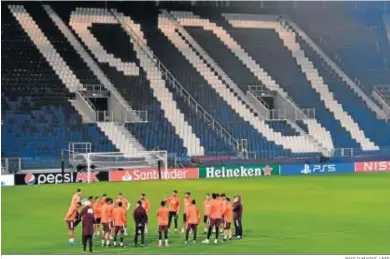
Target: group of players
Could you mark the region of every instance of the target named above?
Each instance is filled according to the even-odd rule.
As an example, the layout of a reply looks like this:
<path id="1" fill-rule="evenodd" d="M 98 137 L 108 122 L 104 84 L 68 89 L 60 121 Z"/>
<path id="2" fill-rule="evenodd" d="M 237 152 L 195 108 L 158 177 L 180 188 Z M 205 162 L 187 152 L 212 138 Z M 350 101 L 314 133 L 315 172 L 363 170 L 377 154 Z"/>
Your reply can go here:
<path id="1" fill-rule="evenodd" d="M 81 221 L 82 225 L 82 238 L 83 250 L 85 251 L 88 242 L 90 252 L 92 252 L 93 237 L 102 236 L 101 245 L 108 247 L 112 245 L 117 246 L 118 235 L 120 240 L 119 246 L 124 248 L 124 237 L 128 235 L 127 228 L 128 221 L 126 217 L 131 206 L 130 202 L 120 193 L 115 201 L 104 194 L 102 197 L 90 197 L 86 200 L 81 201 L 82 192 L 79 188 L 72 198 L 71 204 L 65 218 L 68 227 L 69 243 L 74 245 L 74 229 Z M 210 236 L 215 232 L 215 244 L 219 239 L 219 234 L 223 232 L 223 240 L 232 239 L 232 223 L 234 223 L 235 231 L 235 237 L 238 239 L 242 238 L 242 218 L 243 208 L 240 195 L 235 196 L 232 204 L 230 198 L 223 194 L 212 193 L 212 195 L 207 194 L 202 204 L 203 214 L 204 234 L 208 234 L 206 238 L 202 243 L 210 243 Z M 177 191 L 173 191 L 172 195 L 168 197 L 164 197 L 156 214 L 158 225 L 158 245 L 162 247 L 164 238 L 165 247 L 169 245 L 168 234 L 171 228 L 173 221 L 174 225 L 174 231 L 178 233 L 178 220 L 181 204 Z M 187 244 L 192 231 L 194 244 L 197 239 L 198 227 L 201 222 L 200 210 L 188 191 L 184 198 L 183 223 L 181 232 L 185 234 L 185 243 Z M 134 243 L 137 247 L 139 236 L 141 239 L 140 245 L 144 246 L 145 235 L 148 231 L 149 212 L 151 207 L 150 203 L 145 194 L 142 193 L 133 212 L 133 218 L 135 225 Z"/>

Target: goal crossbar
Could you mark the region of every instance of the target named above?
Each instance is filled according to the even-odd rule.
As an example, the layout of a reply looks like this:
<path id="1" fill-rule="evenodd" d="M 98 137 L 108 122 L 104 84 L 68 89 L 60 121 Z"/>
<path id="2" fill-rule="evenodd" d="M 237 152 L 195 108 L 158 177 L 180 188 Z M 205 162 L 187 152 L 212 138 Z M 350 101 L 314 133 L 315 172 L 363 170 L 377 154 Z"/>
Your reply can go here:
<path id="1" fill-rule="evenodd" d="M 168 157 L 167 151 L 140 151 L 136 153 L 110 152 L 101 152 L 79 153 L 73 153 L 70 158 L 73 162 L 72 165 L 79 165 L 84 166 L 89 173 L 91 170 L 103 170 L 139 168 L 159 168 L 164 171 L 167 169 Z"/>

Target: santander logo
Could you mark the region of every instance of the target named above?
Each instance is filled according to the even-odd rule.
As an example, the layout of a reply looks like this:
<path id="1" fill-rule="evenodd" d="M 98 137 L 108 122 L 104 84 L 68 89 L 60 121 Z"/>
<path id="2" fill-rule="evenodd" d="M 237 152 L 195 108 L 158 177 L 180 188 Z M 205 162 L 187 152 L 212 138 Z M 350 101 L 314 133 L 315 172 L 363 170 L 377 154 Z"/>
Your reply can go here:
<path id="1" fill-rule="evenodd" d="M 33 175 L 35 174 L 29 173 L 27 174 L 26 174 L 24 178 L 25 182 L 27 185 L 31 185 L 35 184 L 36 180 L 36 177 Z"/>
<path id="2" fill-rule="evenodd" d="M 125 175 L 122 176 L 122 181 L 132 181 L 133 177 L 127 172 L 126 171 Z"/>
<path id="3" fill-rule="evenodd" d="M 149 168 L 142 168 L 138 169 L 115 171 L 110 171 L 110 182 L 123 181 L 139 181 L 156 180 L 160 179 L 160 174 L 157 169 Z M 161 174 L 161 179 L 168 180 L 193 179 L 199 178 L 199 172 L 197 168 L 169 168 L 166 172 L 162 171 Z"/>

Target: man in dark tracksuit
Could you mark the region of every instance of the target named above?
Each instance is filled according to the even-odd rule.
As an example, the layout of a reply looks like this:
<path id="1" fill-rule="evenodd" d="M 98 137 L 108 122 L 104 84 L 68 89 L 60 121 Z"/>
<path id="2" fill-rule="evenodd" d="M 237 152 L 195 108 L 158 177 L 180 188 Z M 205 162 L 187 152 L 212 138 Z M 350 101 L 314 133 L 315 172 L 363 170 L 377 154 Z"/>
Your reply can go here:
<path id="1" fill-rule="evenodd" d="M 235 230 L 235 235 L 237 239 L 241 239 L 243 234 L 242 224 L 242 220 L 243 208 L 241 201 L 241 197 L 240 196 L 236 196 L 234 200 L 233 207 L 233 215 Z"/>
<path id="2" fill-rule="evenodd" d="M 136 247 L 138 243 L 138 237 L 140 234 L 141 238 L 141 244 L 142 248 L 144 245 L 145 225 L 148 218 L 146 210 L 143 208 L 142 203 L 143 202 L 139 201 L 138 200 L 137 205 L 133 213 L 133 217 L 135 224 L 135 235 L 134 242 Z"/>
<path id="3" fill-rule="evenodd" d="M 93 242 L 94 227 L 95 221 L 93 210 L 90 206 L 90 204 L 86 205 L 80 214 L 80 217 L 82 225 L 82 240 L 83 250 L 85 253 L 87 243 L 88 241 L 89 248 L 89 252 L 92 252 Z"/>

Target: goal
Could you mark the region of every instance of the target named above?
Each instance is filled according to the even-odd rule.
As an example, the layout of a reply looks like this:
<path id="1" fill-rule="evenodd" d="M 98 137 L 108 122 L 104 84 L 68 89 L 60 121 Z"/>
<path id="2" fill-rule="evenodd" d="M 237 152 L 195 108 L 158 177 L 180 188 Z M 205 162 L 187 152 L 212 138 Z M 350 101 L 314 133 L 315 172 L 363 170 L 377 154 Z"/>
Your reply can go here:
<path id="1" fill-rule="evenodd" d="M 69 155 L 70 162 L 73 167 L 84 168 L 88 172 L 96 170 L 116 170 L 120 169 L 143 168 L 159 169 L 162 173 L 163 172 L 167 171 L 168 163 L 168 158 L 167 151 L 140 151 L 136 153 L 106 152 L 73 153 Z"/>

